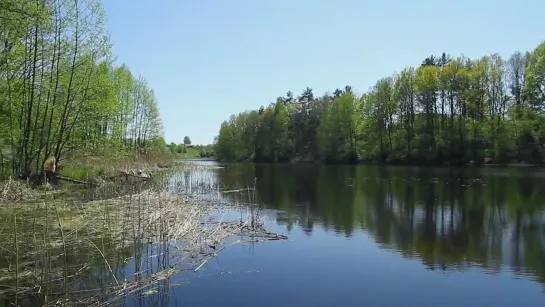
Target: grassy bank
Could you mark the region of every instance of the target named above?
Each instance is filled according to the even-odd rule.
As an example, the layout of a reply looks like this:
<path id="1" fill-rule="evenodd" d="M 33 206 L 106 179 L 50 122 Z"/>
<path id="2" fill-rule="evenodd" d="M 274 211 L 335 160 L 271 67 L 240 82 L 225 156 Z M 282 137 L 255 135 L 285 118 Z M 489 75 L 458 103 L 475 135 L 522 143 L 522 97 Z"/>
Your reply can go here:
<path id="1" fill-rule="evenodd" d="M 76 179 L 102 186 L 107 186 L 102 189 L 110 189 L 120 193 L 121 186 L 114 187 L 120 183 L 114 179 L 124 173 L 135 173 L 140 171 L 147 175 L 155 175 L 163 173 L 166 171 L 173 171 L 187 167 L 176 162 L 174 156 L 170 154 L 140 155 L 107 151 L 100 152 L 74 152 L 62 158 L 57 172 L 64 177 Z M 78 189 L 85 188 L 84 186 L 64 181 L 59 185 L 49 186 L 33 185 L 26 181 L 17 179 L 13 174 L 9 174 L 0 179 L 0 204 L 8 202 L 39 200 L 45 198 L 43 191 L 46 189 L 50 190 L 49 195 L 61 196 L 69 194 L 74 191 L 72 188 Z"/>
<path id="2" fill-rule="evenodd" d="M 176 152 L 175 154 L 176 158 L 181 159 L 213 159 L 213 155 L 210 151 L 206 151 L 201 147 L 187 147 L 181 152 Z"/>
<path id="3" fill-rule="evenodd" d="M 105 178 L 116 175 L 121 171 L 138 170 L 149 172 L 156 171 L 162 169 L 169 169 L 174 167 L 178 158 L 176 155 L 169 152 L 164 152 L 144 155 L 131 152 L 121 152 L 105 149 L 104 150 L 86 151 L 74 151 L 66 154 L 61 157 L 57 171 L 64 176 L 88 180 L 90 179 Z M 9 159 L 4 161 L 0 174 L 0 181 L 5 181 L 11 178 L 16 178 L 17 174 L 12 173 Z M 42 169 L 34 169 L 31 171 L 39 171 Z"/>
<path id="4" fill-rule="evenodd" d="M 143 156 L 145 155 L 127 154 L 120 154 L 114 155 L 105 153 L 99 154 L 89 154 L 81 153 L 72 155 L 61 161 L 61 169 L 58 171 L 65 176 L 83 179 L 88 179 L 107 178 L 116 175 L 119 171 L 140 170 L 147 173 L 161 169 L 169 169 L 175 167 L 175 156 L 171 154 L 162 154 Z"/>

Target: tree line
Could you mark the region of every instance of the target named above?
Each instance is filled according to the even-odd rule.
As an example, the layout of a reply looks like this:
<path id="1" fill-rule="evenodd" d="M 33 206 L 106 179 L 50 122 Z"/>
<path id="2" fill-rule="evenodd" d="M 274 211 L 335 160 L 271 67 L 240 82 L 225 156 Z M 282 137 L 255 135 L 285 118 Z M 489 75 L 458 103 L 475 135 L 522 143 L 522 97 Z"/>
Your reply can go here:
<path id="1" fill-rule="evenodd" d="M 298 161 L 349 162 L 365 161 L 377 163 L 445 164 L 490 163 L 543 163 L 545 156 L 545 41 L 531 51 L 514 53 L 506 60 L 496 53 L 473 60 L 462 55 L 456 58 L 446 54 L 428 56 L 419 67 L 409 67 L 391 76 L 382 78 L 364 94 L 358 96 L 350 86 L 316 97 L 309 86 L 297 97 L 290 91 L 267 106 L 235 114 L 222 123 L 214 145 L 219 160 L 267 162 Z"/>
<path id="2" fill-rule="evenodd" d="M 59 162 L 66 153 L 76 150 L 84 152 L 106 148 L 117 151 L 145 154 L 158 150 L 166 150 L 156 97 L 144 78 L 133 75 L 126 65 L 115 66 L 111 48 L 112 43 L 106 32 L 106 16 L 99 0 L 3 0 L 0 4 L 0 163 L 4 171 L 8 170 L 15 174 L 38 170 L 47 157 L 55 156 Z"/>

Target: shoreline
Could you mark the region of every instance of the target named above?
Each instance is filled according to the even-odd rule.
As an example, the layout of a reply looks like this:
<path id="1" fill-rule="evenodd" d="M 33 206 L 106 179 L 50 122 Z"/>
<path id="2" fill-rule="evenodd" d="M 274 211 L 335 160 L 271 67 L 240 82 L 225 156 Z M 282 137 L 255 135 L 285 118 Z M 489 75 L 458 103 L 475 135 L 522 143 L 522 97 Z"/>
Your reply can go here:
<path id="1" fill-rule="evenodd" d="M 515 168 L 544 168 L 545 166 L 537 164 L 525 163 L 463 163 L 459 164 L 441 163 L 380 163 L 373 162 L 362 160 L 355 162 L 328 162 L 308 160 L 297 160 L 277 162 L 273 162 L 261 161 L 257 162 L 253 161 L 224 161 L 211 159 L 206 161 L 213 161 L 218 163 L 235 164 L 247 164 L 288 165 L 307 165 L 311 164 L 315 165 L 332 166 L 336 165 L 341 166 L 355 166 L 359 165 L 380 166 L 395 166 L 416 167 L 420 167 L 424 168 L 429 167 L 462 168 L 484 168 L 488 167 Z"/>

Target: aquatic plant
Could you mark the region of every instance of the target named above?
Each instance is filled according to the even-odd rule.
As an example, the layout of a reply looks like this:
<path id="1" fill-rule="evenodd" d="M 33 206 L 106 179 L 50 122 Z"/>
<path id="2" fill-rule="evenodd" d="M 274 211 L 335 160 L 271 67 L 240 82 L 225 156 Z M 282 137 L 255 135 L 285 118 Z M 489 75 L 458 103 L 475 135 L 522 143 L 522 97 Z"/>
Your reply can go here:
<path id="1" fill-rule="evenodd" d="M 222 217 L 225 207 L 217 198 L 199 199 L 189 194 L 180 193 L 171 182 L 170 186 L 156 185 L 140 191 L 135 184 L 121 195 L 104 199 L 100 194 L 111 194 L 113 189 L 120 186 L 103 186 L 94 190 L 94 200 L 81 201 L 82 197 L 60 197 L 46 190 L 42 192 L 42 198 L 36 201 L 4 203 L 0 208 L 0 296 L 10 297 L 15 304 L 23 305 L 21 301 L 32 301 L 46 306 L 61 303 L 65 305 L 82 304 L 88 306 L 99 306 L 116 303 L 128 295 L 149 292 L 151 286 L 166 282 L 171 275 L 181 271 L 200 269 L 212 258 L 229 245 L 247 242 L 281 239 L 285 237 L 267 233 L 260 218 L 258 208 L 251 208 L 237 220 L 225 221 Z M 216 183 L 200 181 L 200 185 L 193 182 L 193 191 L 205 188 L 210 191 L 220 189 Z M 227 244 L 224 240 L 232 235 L 239 235 L 243 239 Z"/>

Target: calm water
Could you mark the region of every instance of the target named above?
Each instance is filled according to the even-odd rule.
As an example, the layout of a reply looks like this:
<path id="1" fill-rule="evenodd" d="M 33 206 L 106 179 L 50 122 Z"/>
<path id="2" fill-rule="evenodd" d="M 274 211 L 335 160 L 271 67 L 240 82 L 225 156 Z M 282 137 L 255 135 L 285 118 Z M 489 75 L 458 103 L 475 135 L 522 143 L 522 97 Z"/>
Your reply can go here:
<path id="1" fill-rule="evenodd" d="M 171 187 L 204 200 L 221 198 L 228 203 L 256 203 L 263 209 L 262 214 L 270 231 L 286 235 L 289 239 L 228 247 L 198 272 L 186 271 L 168 280 L 160 281 L 157 288 L 143 297 L 128 297 L 125 306 L 449 306 L 545 306 L 545 171 L 522 168 L 495 168 L 469 169 L 358 166 L 273 165 L 235 164 L 212 169 L 177 173 L 171 179 Z M 256 187 L 249 193 L 219 193 L 217 187 L 227 190 Z M 240 212 L 232 211 L 223 220 L 234 220 L 240 217 Z M 128 263 L 125 270 L 130 276 L 135 263 Z M 96 276 L 109 276 L 109 271 L 104 269 Z M 8 303 L 0 302 L 0 306 L 12 306 Z"/>
<path id="2" fill-rule="evenodd" d="M 220 169 L 180 174 L 179 180 L 199 182 L 203 185 L 219 184 L 227 189 L 256 186 L 255 200 L 263 209 L 270 230 L 288 235 L 289 241 L 274 241 L 228 248 L 199 273 L 183 274 L 184 286 L 169 287 L 168 294 L 163 295 L 161 304 L 171 306 L 213 306 L 219 304 L 230 306 L 460 306 L 545 306 L 545 171 L 516 168 L 463 169 L 400 167 L 287 165 L 227 165 Z M 226 197 L 231 201 L 248 202 L 248 196 L 230 192 Z"/>

